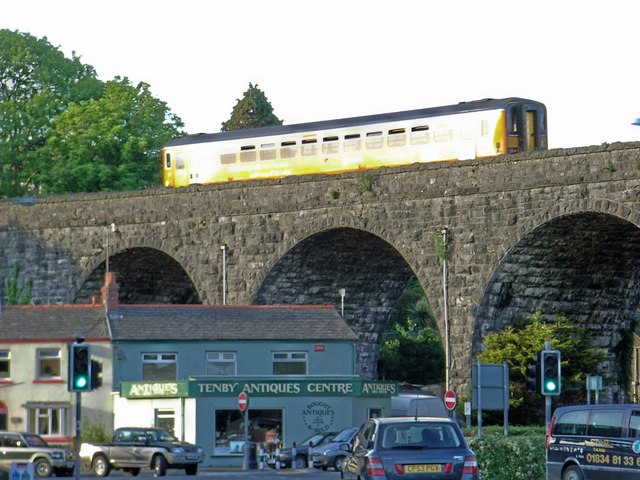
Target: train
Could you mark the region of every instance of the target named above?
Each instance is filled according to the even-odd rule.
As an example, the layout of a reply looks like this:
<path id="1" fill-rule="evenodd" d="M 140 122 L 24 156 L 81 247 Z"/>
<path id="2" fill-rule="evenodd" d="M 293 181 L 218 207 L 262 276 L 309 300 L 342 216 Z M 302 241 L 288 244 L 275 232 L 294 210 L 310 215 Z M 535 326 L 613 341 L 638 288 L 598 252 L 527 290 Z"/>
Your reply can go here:
<path id="1" fill-rule="evenodd" d="M 162 149 L 163 186 L 172 188 L 191 185 L 280 178 L 293 175 L 332 174 L 425 162 L 449 161 L 486 158 L 499 155 L 547 149 L 547 113 L 544 103 L 523 98 L 511 97 L 502 99 L 483 99 L 445 106 L 322 121 L 228 131 L 218 133 L 189 135 L 169 141 Z"/>

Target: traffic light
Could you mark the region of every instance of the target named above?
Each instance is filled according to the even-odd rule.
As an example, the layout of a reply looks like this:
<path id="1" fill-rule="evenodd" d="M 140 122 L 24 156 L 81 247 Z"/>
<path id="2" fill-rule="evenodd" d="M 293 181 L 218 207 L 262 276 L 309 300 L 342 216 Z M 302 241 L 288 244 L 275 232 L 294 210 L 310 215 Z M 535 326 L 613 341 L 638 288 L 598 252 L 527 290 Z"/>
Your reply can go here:
<path id="1" fill-rule="evenodd" d="M 559 395 L 561 391 L 561 352 L 557 350 L 543 350 L 541 353 L 541 366 L 542 370 L 541 379 L 541 393 L 544 395 Z"/>
<path id="2" fill-rule="evenodd" d="M 540 353 L 538 353 L 532 357 L 531 362 L 527 365 L 525 373 L 526 383 L 526 391 L 529 393 L 539 393 L 539 373 Z"/>
<path id="3" fill-rule="evenodd" d="M 94 390 L 102 386 L 103 382 L 101 375 L 103 368 L 102 363 L 96 360 L 91 360 L 91 390 Z"/>
<path id="4" fill-rule="evenodd" d="M 69 365 L 68 390 L 78 392 L 87 392 L 91 390 L 91 356 L 90 345 L 79 343 L 73 343 L 69 345 Z"/>

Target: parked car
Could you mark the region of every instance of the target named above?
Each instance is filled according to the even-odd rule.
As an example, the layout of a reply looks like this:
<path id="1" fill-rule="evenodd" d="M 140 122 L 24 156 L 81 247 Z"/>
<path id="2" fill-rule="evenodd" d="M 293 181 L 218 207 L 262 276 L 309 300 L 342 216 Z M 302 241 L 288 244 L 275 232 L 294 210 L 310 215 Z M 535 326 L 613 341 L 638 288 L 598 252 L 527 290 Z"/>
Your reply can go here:
<path id="1" fill-rule="evenodd" d="M 121 469 L 126 473 L 134 476 L 139 474 L 142 468 L 151 468 L 155 476 L 165 476 L 168 468 L 179 469 L 184 469 L 186 474 L 192 476 L 197 474 L 198 466 L 204 459 L 204 453 L 201 447 L 188 443 L 182 442 L 164 430 L 156 428 L 123 427 L 116 430 L 113 435 L 112 442 L 106 443 L 82 443 L 80 450 L 81 463 L 85 469 L 91 469 L 97 477 L 106 477 L 112 469 Z"/>
<path id="2" fill-rule="evenodd" d="M 480 480 L 476 456 L 469 448 L 459 427 L 455 421 L 447 418 L 425 417 L 387 417 L 370 419 L 361 426 L 354 439 L 350 453 L 343 462 L 341 476 L 342 480 L 364 480 L 384 478 L 391 480 L 413 478 L 446 478 L 452 480 Z"/>
<path id="3" fill-rule="evenodd" d="M 36 434 L 24 432 L 6 432 L 0 432 L 0 467 L 4 470 L 10 470 L 12 462 L 34 462 L 34 472 L 37 477 L 64 476 L 74 476 L 75 457 L 73 451 L 49 446 L 43 438 Z"/>
<path id="4" fill-rule="evenodd" d="M 279 459 L 280 464 L 280 468 L 291 468 L 302 469 L 308 467 L 309 453 L 309 446 L 311 444 L 315 448 L 331 442 L 338 432 L 325 432 L 314 434 L 300 442 L 296 446 L 295 459 L 292 448 L 287 448 L 281 449 L 278 456 L 275 451 L 268 457 L 267 462 L 270 467 L 276 468 L 276 463 Z"/>
<path id="5" fill-rule="evenodd" d="M 408 393 L 400 393 L 399 395 L 391 397 L 391 412 L 389 416 L 408 416 L 441 417 L 448 417 L 448 413 L 444 404 L 443 400 L 439 397 L 431 395 Z"/>
<path id="6" fill-rule="evenodd" d="M 333 440 L 325 445 L 313 449 L 312 457 L 314 468 L 321 468 L 325 471 L 330 467 L 337 471 L 341 470 L 343 461 L 346 456 L 346 452 L 341 448 L 344 444 L 349 447 L 358 430 L 358 427 L 348 427 L 337 434 Z"/>

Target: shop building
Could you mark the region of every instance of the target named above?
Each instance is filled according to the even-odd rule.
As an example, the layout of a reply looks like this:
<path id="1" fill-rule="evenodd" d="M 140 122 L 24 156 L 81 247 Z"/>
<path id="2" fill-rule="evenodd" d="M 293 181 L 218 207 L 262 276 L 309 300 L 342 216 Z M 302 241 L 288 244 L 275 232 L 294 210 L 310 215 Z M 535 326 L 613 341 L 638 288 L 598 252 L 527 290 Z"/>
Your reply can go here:
<path id="1" fill-rule="evenodd" d="M 204 466 L 238 466 L 242 464 L 242 450 L 245 439 L 243 416 L 238 407 L 238 394 L 245 391 L 249 399 L 249 441 L 269 446 L 278 442 L 287 447 L 300 442 L 316 432 L 333 431 L 360 424 L 370 416 L 381 416 L 390 411 L 390 397 L 398 392 L 396 382 L 364 381 L 354 374 L 357 337 L 332 306 L 296 306 L 110 305 L 109 319 L 114 351 L 114 427 L 157 425 L 171 431 L 179 438 L 198 444 L 206 451 Z"/>

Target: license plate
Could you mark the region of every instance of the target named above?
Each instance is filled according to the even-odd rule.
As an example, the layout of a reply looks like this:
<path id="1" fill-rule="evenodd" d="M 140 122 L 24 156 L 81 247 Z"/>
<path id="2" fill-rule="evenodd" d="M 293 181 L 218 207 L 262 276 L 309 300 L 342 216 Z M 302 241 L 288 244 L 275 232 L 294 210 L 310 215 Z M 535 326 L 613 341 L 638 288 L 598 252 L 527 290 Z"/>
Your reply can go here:
<path id="1" fill-rule="evenodd" d="M 404 472 L 408 474 L 415 473 L 442 473 L 442 464 L 415 464 L 413 465 L 405 465 Z"/>

